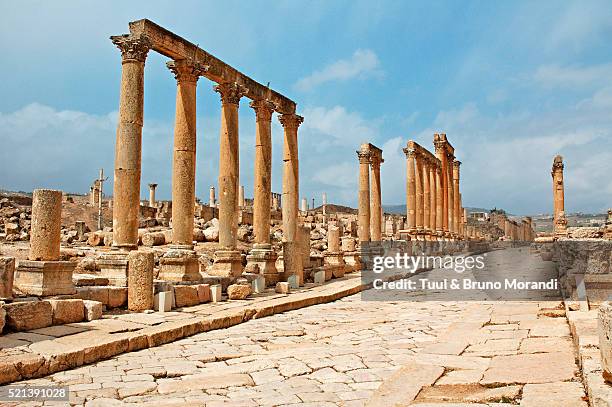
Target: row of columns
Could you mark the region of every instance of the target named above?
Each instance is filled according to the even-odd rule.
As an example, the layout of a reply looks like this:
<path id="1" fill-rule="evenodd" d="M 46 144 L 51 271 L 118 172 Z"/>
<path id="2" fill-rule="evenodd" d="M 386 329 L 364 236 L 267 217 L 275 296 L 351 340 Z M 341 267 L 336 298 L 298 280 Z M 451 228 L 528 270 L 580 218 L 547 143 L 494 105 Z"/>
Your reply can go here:
<path id="1" fill-rule="evenodd" d="M 119 114 L 115 154 L 114 189 L 115 208 L 113 214 L 113 246 L 126 250 L 137 249 L 140 190 L 145 61 L 151 44 L 147 38 L 125 35 L 110 38 L 122 53 L 122 71 Z M 167 66 L 174 73 L 177 83 L 172 186 L 172 208 L 173 244 L 175 249 L 191 251 L 193 247 L 193 235 L 195 188 L 196 144 L 196 89 L 198 78 L 209 68 L 188 60 L 169 61 Z M 241 97 L 247 93 L 247 89 L 238 83 L 230 82 L 215 85 L 213 89 L 221 95 L 220 155 L 218 184 L 219 190 L 219 240 L 222 250 L 217 253 L 211 274 L 238 276 L 241 272 L 240 253 L 236 251 L 237 241 L 239 194 L 239 149 L 238 108 Z M 256 244 L 270 244 L 271 175 L 271 118 L 276 106 L 268 100 L 253 100 L 250 105 L 255 110 L 256 118 L 255 174 L 255 196 L 253 222 Z M 298 149 L 297 131 L 304 118 L 293 113 L 279 115 L 280 121 L 284 128 L 282 217 L 285 241 L 295 241 L 296 235 L 299 188 Z"/>
<path id="2" fill-rule="evenodd" d="M 381 197 L 380 166 L 384 161 L 382 157 L 382 150 L 371 144 L 362 144 L 357 153 L 359 164 L 359 185 L 358 208 L 358 235 L 360 242 L 365 242 L 372 241 L 377 242 L 382 240 L 382 210 Z"/>
<path id="3" fill-rule="evenodd" d="M 460 171 L 460 162 L 454 158 L 454 150 L 447 141 L 445 134 L 434 134 L 434 141 L 436 157 L 413 141 L 408 142 L 407 147 L 403 149 L 406 156 L 407 174 L 406 192 L 407 224 L 408 233 L 418 239 L 425 240 L 447 238 L 459 239 L 465 236 L 464 215 L 459 187 Z"/>

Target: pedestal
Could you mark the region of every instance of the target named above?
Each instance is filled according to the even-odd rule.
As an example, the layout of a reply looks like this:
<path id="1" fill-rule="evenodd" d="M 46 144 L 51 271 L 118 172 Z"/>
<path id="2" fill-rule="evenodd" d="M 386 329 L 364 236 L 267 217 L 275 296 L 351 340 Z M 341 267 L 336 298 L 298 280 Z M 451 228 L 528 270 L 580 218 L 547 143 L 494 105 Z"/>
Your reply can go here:
<path id="1" fill-rule="evenodd" d="M 257 264 L 261 273 L 265 278 L 266 282 L 266 286 L 273 286 L 280 280 L 280 276 L 276 267 L 277 256 L 272 249 L 271 244 L 254 244 L 253 248 L 247 257 L 247 264 Z"/>
<path id="2" fill-rule="evenodd" d="M 199 262 L 196 252 L 189 247 L 178 247 L 172 247 L 160 260 L 160 270 L 158 278 L 162 280 L 179 282 L 186 281 L 200 282 L 203 279 L 199 272 Z"/>
<path id="3" fill-rule="evenodd" d="M 70 295 L 77 292 L 73 284 L 72 275 L 77 263 L 66 261 L 40 261 L 20 260 L 15 273 L 14 286 L 23 293 L 29 295 L 45 296 L 60 295 Z"/>
<path id="4" fill-rule="evenodd" d="M 358 251 L 344 252 L 344 261 L 347 266 L 345 272 L 349 273 L 352 272 L 361 270 L 362 266 L 360 255 Z"/>
<path id="5" fill-rule="evenodd" d="M 109 284 L 113 286 L 127 287 L 128 265 L 128 252 L 124 251 L 120 251 L 116 251 L 102 254 L 96 261 L 100 268 L 101 272 L 101 276 L 108 278 Z"/>
<path id="6" fill-rule="evenodd" d="M 330 253 L 325 253 L 324 262 L 326 267 L 330 267 L 332 272 L 333 277 L 340 278 L 344 276 L 346 266 L 342 252 L 332 252 Z"/>
<path id="7" fill-rule="evenodd" d="M 206 272 L 207 274 L 215 276 L 231 277 L 236 278 L 242 274 L 243 269 L 241 255 L 240 251 L 232 250 L 217 250 L 214 255 L 215 259 L 213 264 Z"/>

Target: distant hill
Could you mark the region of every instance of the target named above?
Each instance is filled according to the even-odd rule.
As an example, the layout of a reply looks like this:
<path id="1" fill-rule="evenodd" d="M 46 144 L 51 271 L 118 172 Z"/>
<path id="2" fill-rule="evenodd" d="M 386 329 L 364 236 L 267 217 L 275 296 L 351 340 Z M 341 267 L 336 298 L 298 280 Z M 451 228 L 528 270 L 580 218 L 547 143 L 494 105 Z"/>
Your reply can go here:
<path id="1" fill-rule="evenodd" d="M 406 213 L 406 205 L 404 204 L 402 205 L 383 205 L 383 209 L 385 213 L 403 215 L 407 214 Z M 475 212 L 487 212 L 488 214 L 489 210 L 488 209 L 472 207 L 467 207 L 468 213 Z"/>

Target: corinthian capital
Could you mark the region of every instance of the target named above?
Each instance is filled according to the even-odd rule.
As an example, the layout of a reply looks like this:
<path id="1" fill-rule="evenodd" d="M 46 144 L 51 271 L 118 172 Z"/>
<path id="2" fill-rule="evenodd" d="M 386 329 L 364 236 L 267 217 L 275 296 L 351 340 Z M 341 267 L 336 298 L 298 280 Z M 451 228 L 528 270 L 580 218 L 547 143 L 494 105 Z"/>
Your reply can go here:
<path id="1" fill-rule="evenodd" d="M 297 129 L 302 123 L 304 119 L 303 117 L 293 113 L 294 114 L 283 114 L 279 116 L 279 120 L 284 128 L 293 128 Z"/>
<path id="2" fill-rule="evenodd" d="M 136 61 L 145 63 L 148 51 L 151 47 L 151 42 L 148 37 L 143 35 L 136 37 L 129 34 L 124 35 L 110 37 L 111 41 L 118 47 L 122 54 L 122 63 Z"/>
<path id="3" fill-rule="evenodd" d="M 209 66 L 203 65 L 202 64 L 187 60 L 179 60 L 175 61 L 170 61 L 165 64 L 171 70 L 175 77 L 178 82 L 189 82 L 196 83 L 200 76 L 208 70 Z"/>
<path id="4" fill-rule="evenodd" d="M 256 114 L 256 121 L 263 121 L 270 122 L 272 114 L 277 106 L 274 103 L 266 99 L 261 99 L 259 100 L 255 100 L 250 102 L 250 107 L 254 109 Z"/>
<path id="5" fill-rule="evenodd" d="M 406 158 L 414 158 L 416 155 L 416 150 L 412 148 L 403 148 L 403 151 L 406 156 Z"/>
<path id="6" fill-rule="evenodd" d="M 248 89 L 242 85 L 235 82 L 228 82 L 220 84 L 214 86 L 213 89 L 220 94 L 222 104 L 233 104 L 238 105 L 241 97 L 248 93 Z"/>
<path id="7" fill-rule="evenodd" d="M 371 162 L 371 153 L 368 151 L 367 151 L 360 150 L 356 151 L 358 158 L 360 164 L 370 164 Z"/>

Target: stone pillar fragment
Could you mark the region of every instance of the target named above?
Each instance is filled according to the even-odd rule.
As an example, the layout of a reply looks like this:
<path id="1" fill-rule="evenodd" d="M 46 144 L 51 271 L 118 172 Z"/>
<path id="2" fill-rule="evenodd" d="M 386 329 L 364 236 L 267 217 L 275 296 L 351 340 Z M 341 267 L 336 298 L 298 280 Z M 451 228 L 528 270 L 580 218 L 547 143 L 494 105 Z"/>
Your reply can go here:
<path id="1" fill-rule="evenodd" d="M 209 190 L 209 206 L 212 207 L 216 207 L 215 188 L 214 186 L 211 186 Z"/>
<path id="2" fill-rule="evenodd" d="M 567 235 L 567 220 L 565 216 L 564 203 L 564 183 L 563 176 L 564 164 L 561 156 L 557 155 L 554 159 L 551 173 L 553 180 L 553 201 L 554 205 L 553 216 L 553 222 L 554 234 L 557 236 L 563 236 Z"/>
<path id="3" fill-rule="evenodd" d="M 128 255 L 128 310 L 141 312 L 147 310 L 152 310 L 154 306 L 153 304 L 154 294 L 153 288 L 154 268 L 154 256 L 153 252 L 133 251 Z"/>
<path id="4" fill-rule="evenodd" d="M 140 194 L 142 136 L 144 97 L 144 69 L 146 57 L 151 44 L 148 38 L 144 36 L 136 37 L 129 35 L 111 37 L 112 42 L 119 48 L 122 54 L 122 71 L 118 123 L 115 150 L 113 221 L 113 246 L 127 250 L 137 249 L 138 239 L 138 234 Z"/>
<path id="5" fill-rule="evenodd" d="M 449 153 L 447 153 L 447 177 L 448 183 L 447 187 L 448 199 L 448 227 L 451 237 L 454 238 L 456 234 L 455 225 L 455 205 L 454 186 L 453 169 L 453 165 L 454 157 Z"/>
<path id="6" fill-rule="evenodd" d="M 328 227 L 327 240 L 327 250 L 324 255 L 324 259 L 327 270 L 331 271 L 332 276 L 338 278 L 344 276 L 345 270 L 345 263 L 343 255 L 340 251 L 340 228 L 333 226 Z"/>
<path id="7" fill-rule="evenodd" d="M 300 207 L 301 212 L 306 213 L 308 211 L 308 207 L 307 200 L 306 198 L 302 198 L 301 203 L 301 209 Z"/>
<path id="8" fill-rule="evenodd" d="M 423 178 L 423 159 L 419 153 L 416 157 L 415 184 L 416 206 L 416 227 L 418 235 L 422 235 L 424 230 L 424 209 Z"/>
<path id="9" fill-rule="evenodd" d="M 442 183 L 442 171 L 439 165 L 435 170 L 436 197 L 436 231 L 437 235 L 441 238 L 444 234 L 443 223 L 444 222 L 443 205 L 444 198 L 443 197 L 444 193 Z"/>
<path id="10" fill-rule="evenodd" d="M 283 171 L 282 217 L 283 223 L 283 239 L 286 241 L 296 241 L 296 236 L 298 213 L 299 185 L 298 137 L 298 127 L 303 121 L 303 117 L 295 114 L 281 114 L 279 119 L 284 129 Z"/>
<path id="11" fill-rule="evenodd" d="M 381 156 L 377 154 L 373 154 L 371 158 L 372 179 L 371 180 L 371 225 L 370 223 L 371 231 L 371 240 L 377 242 L 382 240 L 382 213 L 381 194 L 380 171 L 380 166 L 383 161 Z"/>
<path id="12" fill-rule="evenodd" d="M 459 186 L 460 166 L 461 162 L 455 159 L 453 162 L 453 185 L 454 207 L 453 212 L 454 228 L 456 235 L 461 235 L 462 225 L 462 221 L 461 202 L 459 189 L 460 185 Z"/>
<path id="13" fill-rule="evenodd" d="M 245 206 L 245 199 L 244 186 L 242 185 L 240 185 L 238 191 L 238 207 L 240 208 L 244 208 Z"/>
<path id="14" fill-rule="evenodd" d="M 433 237 L 436 233 L 436 219 L 437 209 L 436 204 L 437 192 L 435 175 L 436 167 L 435 159 L 431 158 L 429 165 L 429 173 L 430 199 L 429 206 L 430 214 L 429 225 L 431 234 Z"/>
<path id="15" fill-rule="evenodd" d="M 429 161 L 427 157 L 423 157 L 422 171 L 423 193 L 423 225 L 424 233 L 428 239 L 431 232 L 430 224 L 431 208 L 431 191 L 429 181 Z"/>
<path id="16" fill-rule="evenodd" d="M 406 193 L 407 199 L 406 204 L 407 228 L 411 234 L 416 234 L 416 184 L 415 171 L 416 163 L 415 150 L 410 148 L 404 148 L 403 150 L 406 156 L 407 174 Z"/>
<path id="17" fill-rule="evenodd" d="M 14 272 L 15 272 L 15 257 L 0 257 L 0 299 L 9 299 L 13 297 Z"/>
<path id="18" fill-rule="evenodd" d="M 149 206 L 151 207 L 155 207 L 156 205 L 156 188 L 158 184 L 153 183 L 149 183 L 151 184 L 148 184 L 149 188 Z"/>

